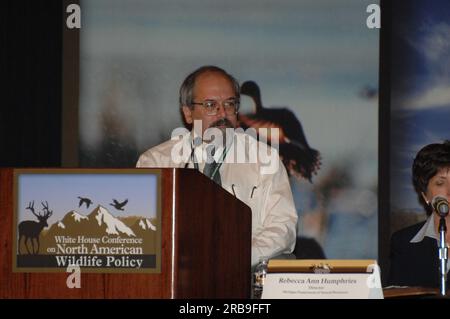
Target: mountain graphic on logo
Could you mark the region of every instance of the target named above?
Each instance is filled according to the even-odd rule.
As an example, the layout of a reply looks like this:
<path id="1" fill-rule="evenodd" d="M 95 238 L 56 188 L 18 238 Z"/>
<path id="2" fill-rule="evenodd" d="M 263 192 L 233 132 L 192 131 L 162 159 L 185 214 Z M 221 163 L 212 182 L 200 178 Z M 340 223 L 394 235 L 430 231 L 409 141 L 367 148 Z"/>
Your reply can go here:
<path id="1" fill-rule="evenodd" d="M 55 247 L 57 244 L 56 239 L 60 236 L 69 236 L 78 240 L 79 236 L 84 236 L 84 238 L 102 238 L 105 236 L 112 238 L 118 237 L 127 238 L 142 238 L 146 253 L 154 252 L 156 250 L 157 236 L 155 220 L 140 216 L 126 217 L 115 217 L 104 207 L 100 205 L 87 215 L 83 215 L 74 210 L 70 211 L 64 215 L 62 219 L 52 224 L 47 230 L 43 230 L 40 236 L 42 247 Z"/>
<path id="2" fill-rule="evenodd" d="M 58 222 L 58 227 L 63 228 L 70 227 L 74 225 L 79 225 L 83 224 L 83 225 L 87 223 L 89 219 L 88 217 L 80 214 L 75 211 L 70 211 L 72 212 L 67 213 L 62 220 Z"/>
<path id="3" fill-rule="evenodd" d="M 76 211 L 72 210 L 65 215 L 63 219 L 54 223 L 46 230 L 44 229 L 41 234 L 41 236 L 45 237 L 51 234 L 60 235 L 71 235 L 76 233 L 84 229 L 88 226 L 89 222 L 89 218 L 76 212 Z"/>
<path id="4" fill-rule="evenodd" d="M 138 225 L 144 230 L 151 229 L 149 230 L 156 231 L 156 226 L 149 220 L 151 219 L 146 218 L 138 221 Z"/>
<path id="5" fill-rule="evenodd" d="M 47 231 L 43 231 L 42 234 L 44 237 L 65 235 L 74 236 L 83 235 L 92 236 L 115 235 L 125 237 L 136 237 L 136 236 L 132 229 L 120 220 L 112 215 L 107 209 L 100 205 L 99 205 L 87 216 L 80 214 L 73 210 L 67 213 L 62 220 L 58 221 L 51 225 Z"/>
<path id="6" fill-rule="evenodd" d="M 110 214 L 108 210 L 100 205 L 92 212 L 92 213 L 88 215 L 89 220 L 97 222 L 98 226 L 105 229 L 106 234 L 111 235 L 120 235 L 125 234 L 130 237 L 136 237 L 133 231 L 121 221 Z"/>

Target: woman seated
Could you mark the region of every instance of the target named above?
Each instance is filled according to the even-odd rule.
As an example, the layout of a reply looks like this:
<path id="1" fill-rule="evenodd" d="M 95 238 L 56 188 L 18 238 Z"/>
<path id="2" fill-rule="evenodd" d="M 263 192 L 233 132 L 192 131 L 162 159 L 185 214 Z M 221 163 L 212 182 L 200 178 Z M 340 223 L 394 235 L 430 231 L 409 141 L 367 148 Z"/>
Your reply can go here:
<path id="1" fill-rule="evenodd" d="M 389 280 L 390 285 L 397 285 L 431 287 L 440 287 L 439 254 L 439 216 L 431 205 L 433 198 L 440 196 L 448 200 L 450 199 L 450 140 L 440 144 L 431 144 L 424 147 L 418 152 L 412 166 L 413 184 L 421 203 L 424 207 L 428 217 L 426 221 L 400 230 L 393 234 L 391 240 L 391 249 L 390 253 L 391 265 Z M 450 216 L 445 218 L 448 229 L 445 239 L 446 243 L 450 243 Z"/>

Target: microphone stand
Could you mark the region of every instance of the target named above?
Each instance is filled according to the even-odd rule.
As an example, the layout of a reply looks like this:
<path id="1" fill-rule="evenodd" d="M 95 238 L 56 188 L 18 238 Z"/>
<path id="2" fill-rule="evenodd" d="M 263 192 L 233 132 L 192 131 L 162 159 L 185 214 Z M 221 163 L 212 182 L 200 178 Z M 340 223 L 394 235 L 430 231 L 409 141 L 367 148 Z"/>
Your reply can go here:
<path id="1" fill-rule="evenodd" d="M 448 250 L 445 241 L 445 234 L 447 230 L 446 225 L 445 217 L 441 216 L 440 218 L 439 227 L 440 238 L 439 247 L 440 270 L 440 292 L 441 296 L 445 296 L 446 294 L 446 288 L 447 270 Z"/>

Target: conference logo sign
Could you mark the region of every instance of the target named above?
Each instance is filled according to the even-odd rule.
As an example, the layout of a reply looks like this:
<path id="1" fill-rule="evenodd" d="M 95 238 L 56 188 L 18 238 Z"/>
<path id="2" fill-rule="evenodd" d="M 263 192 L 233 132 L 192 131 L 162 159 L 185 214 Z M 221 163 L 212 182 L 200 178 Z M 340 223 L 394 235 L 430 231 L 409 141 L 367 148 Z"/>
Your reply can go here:
<path id="1" fill-rule="evenodd" d="M 14 230 L 15 246 L 13 250 L 14 272 L 65 272 L 68 267 L 78 266 L 82 272 L 107 273 L 160 273 L 161 242 L 160 195 L 160 175 L 158 170 L 99 170 L 94 173 L 90 170 L 45 170 L 15 170 L 15 221 Z"/>

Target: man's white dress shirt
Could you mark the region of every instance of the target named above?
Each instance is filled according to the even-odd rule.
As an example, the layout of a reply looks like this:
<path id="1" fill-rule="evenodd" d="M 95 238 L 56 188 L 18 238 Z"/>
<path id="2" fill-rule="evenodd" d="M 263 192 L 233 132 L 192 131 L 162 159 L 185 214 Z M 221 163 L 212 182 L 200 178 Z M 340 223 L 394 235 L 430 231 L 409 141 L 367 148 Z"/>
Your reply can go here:
<path id="1" fill-rule="evenodd" d="M 246 162 L 242 163 L 228 162 L 237 157 L 238 152 L 245 152 L 246 159 L 251 158 L 249 154 L 250 150 L 268 146 L 248 135 L 243 133 L 235 133 L 235 141 L 231 146 L 246 142 L 247 147 L 242 150 L 236 150 L 230 151 L 231 147 L 226 147 L 227 151 L 225 157 L 223 153 L 224 147 L 220 148 L 214 154 L 214 159 L 219 160 L 223 155 L 225 160 L 219 169 L 222 187 L 250 207 L 252 212 L 252 255 L 251 262 L 254 266 L 263 256 L 268 258 L 282 254 L 287 254 L 293 251 L 296 240 L 296 225 L 298 216 L 294 204 L 291 190 L 286 170 L 274 148 L 268 149 L 274 152 L 272 157 L 276 162 L 278 169 L 271 173 L 262 173 L 267 165 L 258 160 L 254 162 Z M 148 150 L 141 155 L 137 163 L 136 167 L 181 168 L 185 167 L 188 161 L 188 168 L 193 168 L 192 153 L 198 161 L 199 169 L 202 173 L 205 162 L 201 161 L 203 145 L 197 147 L 181 161 L 173 155 L 179 151 L 180 147 L 185 147 L 192 150 L 192 140 L 189 133 L 181 138 L 174 138 Z"/>

